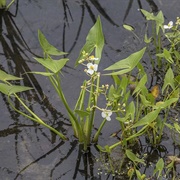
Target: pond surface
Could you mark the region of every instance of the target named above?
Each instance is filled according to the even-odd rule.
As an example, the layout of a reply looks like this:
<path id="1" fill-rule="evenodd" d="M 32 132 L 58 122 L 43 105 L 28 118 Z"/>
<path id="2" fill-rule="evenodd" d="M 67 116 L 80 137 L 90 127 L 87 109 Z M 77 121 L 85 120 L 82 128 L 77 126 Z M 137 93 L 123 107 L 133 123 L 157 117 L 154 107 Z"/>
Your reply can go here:
<path id="1" fill-rule="evenodd" d="M 145 19 L 138 10 L 140 8 L 150 11 L 156 12 L 161 9 L 165 16 L 165 21 L 175 20 L 179 13 L 180 7 L 179 0 L 158 0 L 153 2 L 152 0 L 131 0 L 127 1 L 121 0 L 86 0 L 56 0 L 52 1 L 40 0 L 25 0 L 19 1 L 12 5 L 9 12 L 1 12 L 0 60 L 0 69 L 14 75 L 25 78 L 19 84 L 35 87 L 35 89 L 22 97 L 27 100 L 33 111 L 39 115 L 44 121 L 63 132 L 69 137 L 69 141 L 64 142 L 44 127 L 40 126 L 21 116 L 12 109 L 8 103 L 7 99 L 4 95 L 0 94 L 0 179 L 5 180 L 35 180 L 33 179 L 43 180 L 98 179 L 112 179 L 112 176 L 108 176 L 103 173 L 99 174 L 100 165 L 95 161 L 99 156 L 97 149 L 92 145 L 87 154 L 83 153 L 77 141 L 74 137 L 66 112 L 49 82 L 46 78 L 24 73 L 31 71 L 39 71 L 43 68 L 32 59 L 36 56 L 42 56 L 42 52 L 38 41 L 37 32 L 39 28 L 45 35 L 49 42 L 62 51 L 68 52 L 67 56 L 70 60 L 64 69 L 62 81 L 67 99 L 73 107 L 77 98 L 82 81 L 86 78 L 83 72 L 83 68 L 79 67 L 75 70 L 74 65 L 79 52 L 85 42 L 86 35 L 95 22 L 98 15 L 100 15 L 102 23 L 105 40 L 105 46 L 101 63 L 99 67 L 100 71 L 117 61 L 124 58 L 143 47 L 143 43 L 141 43 L 129 32 L 123 29 L 122 23 L 131 24 L 135 29 L 136 34 L 142 39 L 145 28 Z M 144 153 L 149 153 L 151 161 L 157 160 L 159 156 L 165 156 L 166 154 L 179 155 L 179 147 L 173 145 L 167 137 L 162 143 L 162 147 L 167 147 L 162 152 L 148 147 L 144 147 Z M 98 142 L 103 146 L 117 141 L 109 137 L 111 133 L 117 131 L 116 121 L 112 120 L 107 127 L 105 127 Z M 21 105 L 14 101 L 16 108 L 21 109 Z M 152 174 L 152 169 L 144 170 L 147 174 Z M 110 82 L 112 79 L 104 79 L 101 83 Z M 116 153 L 117 158 L 121 157 L 120 153 Z"/>

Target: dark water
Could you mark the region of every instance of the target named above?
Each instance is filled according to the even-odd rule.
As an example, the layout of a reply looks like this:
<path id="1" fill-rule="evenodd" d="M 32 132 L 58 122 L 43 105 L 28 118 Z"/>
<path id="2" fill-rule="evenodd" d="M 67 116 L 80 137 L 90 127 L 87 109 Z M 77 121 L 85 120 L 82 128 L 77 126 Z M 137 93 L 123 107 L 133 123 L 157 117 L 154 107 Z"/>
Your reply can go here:
<path id="1" fill-rule="evenodd" d="M 145 19 L 137 9 L 141 8 L 152 11 L 162 10 L 165 16 L 165 21 L 175 20 L 179 13 L 180 5 L 178 0 L 159 0 L 155 1 L 147 0 L 110 0 L 89 1 L 77 0 L 56 0 L 52 1 L 42 0 L 26 0 L 22 1 L 17 1 L 12 6 L 8 12 L 1 12 L 1 17 L 0 26 L 1 30 L 0 41 L 0 69 L 17 76 L 25 78 L 20 84 L 34 87 L 34 90 L 23 96 L 24 99 L 28 100 L 30 106 L 42 119 L 66 134 L 71 139 L 65 143 L 44 127 L 37 125 L 13 111 L 9 105 L 5 96 L 0 95 L 0 179 L 5 180 L 32 180 L 36 179 L 41 180 L 55 180 L 59 179 L 63 180 L 78 179 L 112 179 L 112 176 L 98 175 L 99 164 L 94 160 L 100 155 L 93 144 L 88 154 L 83 154 L 79 147 L 77 140 L 73 136 L 72 131 L 64 109 L 50 85 L 48 79 L 38 76 L 28 75 L 24 72 L 43 70 L 33 59 L 34 56 L 41 56 L 42 54 L 38 41 L 37 34 L 39 28 L 51 43 L 61 50 L 69 53 L 67 56 L 70 60 L 64 70 L 62 81 L 67 99 L 73 107 L 79 91 L 80 86 L 85 77 L 83 74 L 83 67 L 78 67 L 75 71 L 74 64 L 79 52 L 85 41 L 86 36 L 89 30 L 93 25 L 98 15 L 101 17 L 106 44 L 104 49 L 103 56 L 99 69 L 101 71 L 106 67 L 143 47 L 143 43 L 139 42 L 132 34 L 124 30 L 122 26 L 123 22 L 132 25 L 135 29 L 136 34 L 142 39 L 145 28 Z M 110 144 L 116 141 L 109 138 L 111 132 L 118 130 L 115 128 L 117 122 L 114 120 L 109 123 L 108 127 L 105 127 L 99 141 L 101 145 Z M 169 148 L 163 151 L 164 155 L 169 153 L 179 155 L 179 149 L 172 145 L 172 141 L 164 140 L 162 144 Z M 158 151 L 145 146 L 143 151 L 150 154 L 151 159 L 161 156 Z M 17 101 L 14 101 L 16 108 L 21 108 Z M 152 168 L 148 170 L 144 170 L 148 174 L 152 174 Z M 110 79 L 103 79 L 102 82 L 110 81 Z M 116 154 L 117 157 L 122 154 Z"/>

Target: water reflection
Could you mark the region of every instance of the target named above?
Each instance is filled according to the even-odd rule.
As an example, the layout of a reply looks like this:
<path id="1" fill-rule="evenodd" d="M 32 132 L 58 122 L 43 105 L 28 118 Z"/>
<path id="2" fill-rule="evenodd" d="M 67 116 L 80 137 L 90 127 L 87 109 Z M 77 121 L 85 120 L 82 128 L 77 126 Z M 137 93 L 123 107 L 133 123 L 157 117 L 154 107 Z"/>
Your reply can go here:
<path id="1" fill-rule="evenodd" d="M 84 21 L 85 11 L 87 10 L 88 13 L 93 23 L 93 25 L 96 21 L 97 16 L 96 15 L 93 11 L 91 6 L 95 7 L 95 8 L 98 12 L 100 16 L 104 17 L 110 24 L 114 26 L 119 27 L 119 25 L 113 21 L 109 14 L 107 14 L 105 10 L 98 1 L 90 0 L 90 2 L 85 0 L 82 0 L 80 4 L 80 10 L 81 12 L 79 24 L 77 32 L 74 37 L 75 37 L 73 42 L 70 48 L 68 49 L 64 48 L 66 47 L 65 42 L 66 44 L 66 33 L 67 29 L 65 28 L 69 27 L 69 23 L 68 14 L 71 19 L 71 21 L 74 21 L 71 11 L 70 7 L 69 9 L 68 1 L 64 0 L 62 0 L 62 2 L 64 13 L 64 18 L 63 35 L 63 50 L 64 52 L 68 52 L 70 54 L 75 46 L 79 38 L 80 33 L 82 28 L 83 23 L 87 23 L 85 22 Z"/>
<path id="2" fill-rule="evenodd" d="M 153 13 L 157 13 L 158 11 L 158 7 L 154 1 L 152 0 L 146 0 L 146 1 L 149 5 Z M 133 7 L 133 4 L 134 0 L 129 0 L 129 2 L 126 10 L 125 13 L 123 20 L 123 23 L 125 21 L 130 11 Z M 139 8 L 139 9 L 143 9 L 143 6 L 141 0 L 137 0 Z"/>
<path id="3" fill-rule="evenodd" d="M 41 50 L 33 49 L 27 42 L 31 37 L 31 33 L 23 31 L 23 26 L 30 28 L 36 33 L 38 28 L 45 32 L 55 36 L 52 40 L 52 42 L 59 38 L 58 45 L 62 46 L 62 50 L 69 53 L 70 58 L 75 59 L 78 55 L 79 49 L 83 43 L 81 37 L 84 37 L 91 25 L 95 22 L 97 15 L 101 16 L 103 21 L 106 41 L 107 46 L 104 51 L 104 59 L 107 60 L 102 66 L 117 60 L 126 55 L 130 48 L 133 51 L 140 46 L 139 42 L 133 45 L 135 41 L 132 37 L 133 42 L 126 38 L 120 24 L 132 19 L 133 22 L 136 18 L 136 15 L 130 13 L 135 11 L 134 8 L 151 8 L 152 12 L 157 12 L 159 8 L 156 1 L 150 0 L 143 1 L 139 0 L 135 1 L 131 0 L 125 2 L 120 0 L 112 2 L 106 1 L 81 0 L 77 1 L 65 0 L 46 3 L 45 1 L 29 0 L 21 3 L 21 7 L 18 0 L 16 6 L 15 13 L 1 11 L 0 16 L 0 26 L 1 32 L 0 36 L 1 50 L 1 60 L 0 69 L 19 77 L 23 77 L 23 80 L 15 83 L 21 85 L 31 86 L 35 89 L 26 93 L 21 96 L 27 103 L 29 107 L 51 125 L 60 131 L 67 133 L 71 137 L 69 142 L 63 142 L 47 129 L 24 118 L 12 110 L 5 96 L 1 94 L 1 103 L 3 107 L 1 110 L 2 118 L 8 118 L 4 126 L 1 126 L 0 135 L 1 146 L 0 147 L 1 156 L 0 171 L 3 177 L 11 179 L 92 179 L 112 179 L 112 176 L 102 177 L 97 176 L 97 166 L 95 159 L 97 152 L 92 146 L 87 153 L 83 153 L 81 147 L 72 136 L 70 125 L 63 112 L 60 108 L 52 103 L 54 94 L 50 92 L 48 98 L 44 93 L 46 83 L 32 74 L 26 74 L 34 68 L 39 68 L 35 61 L 32 60 L 32 56 L 39 56 Z M 72 80 L 65 88 L 68 94 L 73 94 L 71 86 L 76 86 L 79 80 L 79 76 L 74 80 L 73 74 L 68 67 L 66 71 Z M 157 158 L 168 151 L 166 150 L 161 155 L 158 150 L 150 147 L 145 147 L 143 152 L 148 153 L 150 160 L 152 156 Z M 17 15 L 19 11 L 24 19 L 29 15 L 31 22 L 22 23 Z M 25 9 L 28 4 L 31 13 L 26 16 L 26 12 L 22 12 L 23 8 Z M 43 20 L 44 10 L 47 5 L 48 19 Z M 15 107 L 24 111 L 18 101 L 14 100 Z M 57 4 L 57 13 L 54 19 L 52 10 Z M 34 19 L 33 14 L 40 15 Z M 172 153 L 174 147 L 170 147 Z M 143 16 L 137 15 L 138 19 Z M 34 3 L 33 7 L 29 6 Z M 67 65 L 71 68 L 74 66 Z M 113 3 L 117 5 L 113 7 Z M 52 29 L 48 28 L 52 25 Z M 44 25 L 40 26 L 41 22 Z M 56 100 L 58 105 L 60 103 Z M 34 51 L 38 52 L 37 55 Z"/>

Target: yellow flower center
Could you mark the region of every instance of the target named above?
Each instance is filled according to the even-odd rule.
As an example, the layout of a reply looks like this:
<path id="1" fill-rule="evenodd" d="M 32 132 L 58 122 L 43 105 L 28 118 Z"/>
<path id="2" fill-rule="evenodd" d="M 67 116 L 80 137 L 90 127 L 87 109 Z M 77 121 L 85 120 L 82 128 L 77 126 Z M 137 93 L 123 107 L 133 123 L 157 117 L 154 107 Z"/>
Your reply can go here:
<path id="1" fill-rule="evenodd" d="M 91 65 L 89 68 L 89 69 L 94 70 L 94 66 Z"/>

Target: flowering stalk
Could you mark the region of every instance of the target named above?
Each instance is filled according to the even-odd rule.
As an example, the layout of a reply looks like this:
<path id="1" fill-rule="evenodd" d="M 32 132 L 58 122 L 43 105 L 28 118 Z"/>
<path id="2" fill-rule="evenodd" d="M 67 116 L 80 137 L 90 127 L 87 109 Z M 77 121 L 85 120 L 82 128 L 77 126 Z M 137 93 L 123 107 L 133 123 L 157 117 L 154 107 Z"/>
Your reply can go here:
<path id="1" fill-rule="evenodd" d="M 98 74 L 94 74 L 96 75 L 92 77 L 91 82 L 91 86 L 90 93 L 89 97 L 88 108 L 92 107 L 92 103 L 93 103 L 93 107 L 91 113 L 86 119 L 85 129 L 85 133 L 87 140 L 87 145 L 89 145 L 91 141 L 92 125 L 93 127 L 94 122 L 95 112 L 95 108 L 97 104 L 98 92 L 99 91 L 100 77 L 99 73 L 96 73 Z M 96 89 L 95 91 L 95 79 L 97 76 Z"/>

